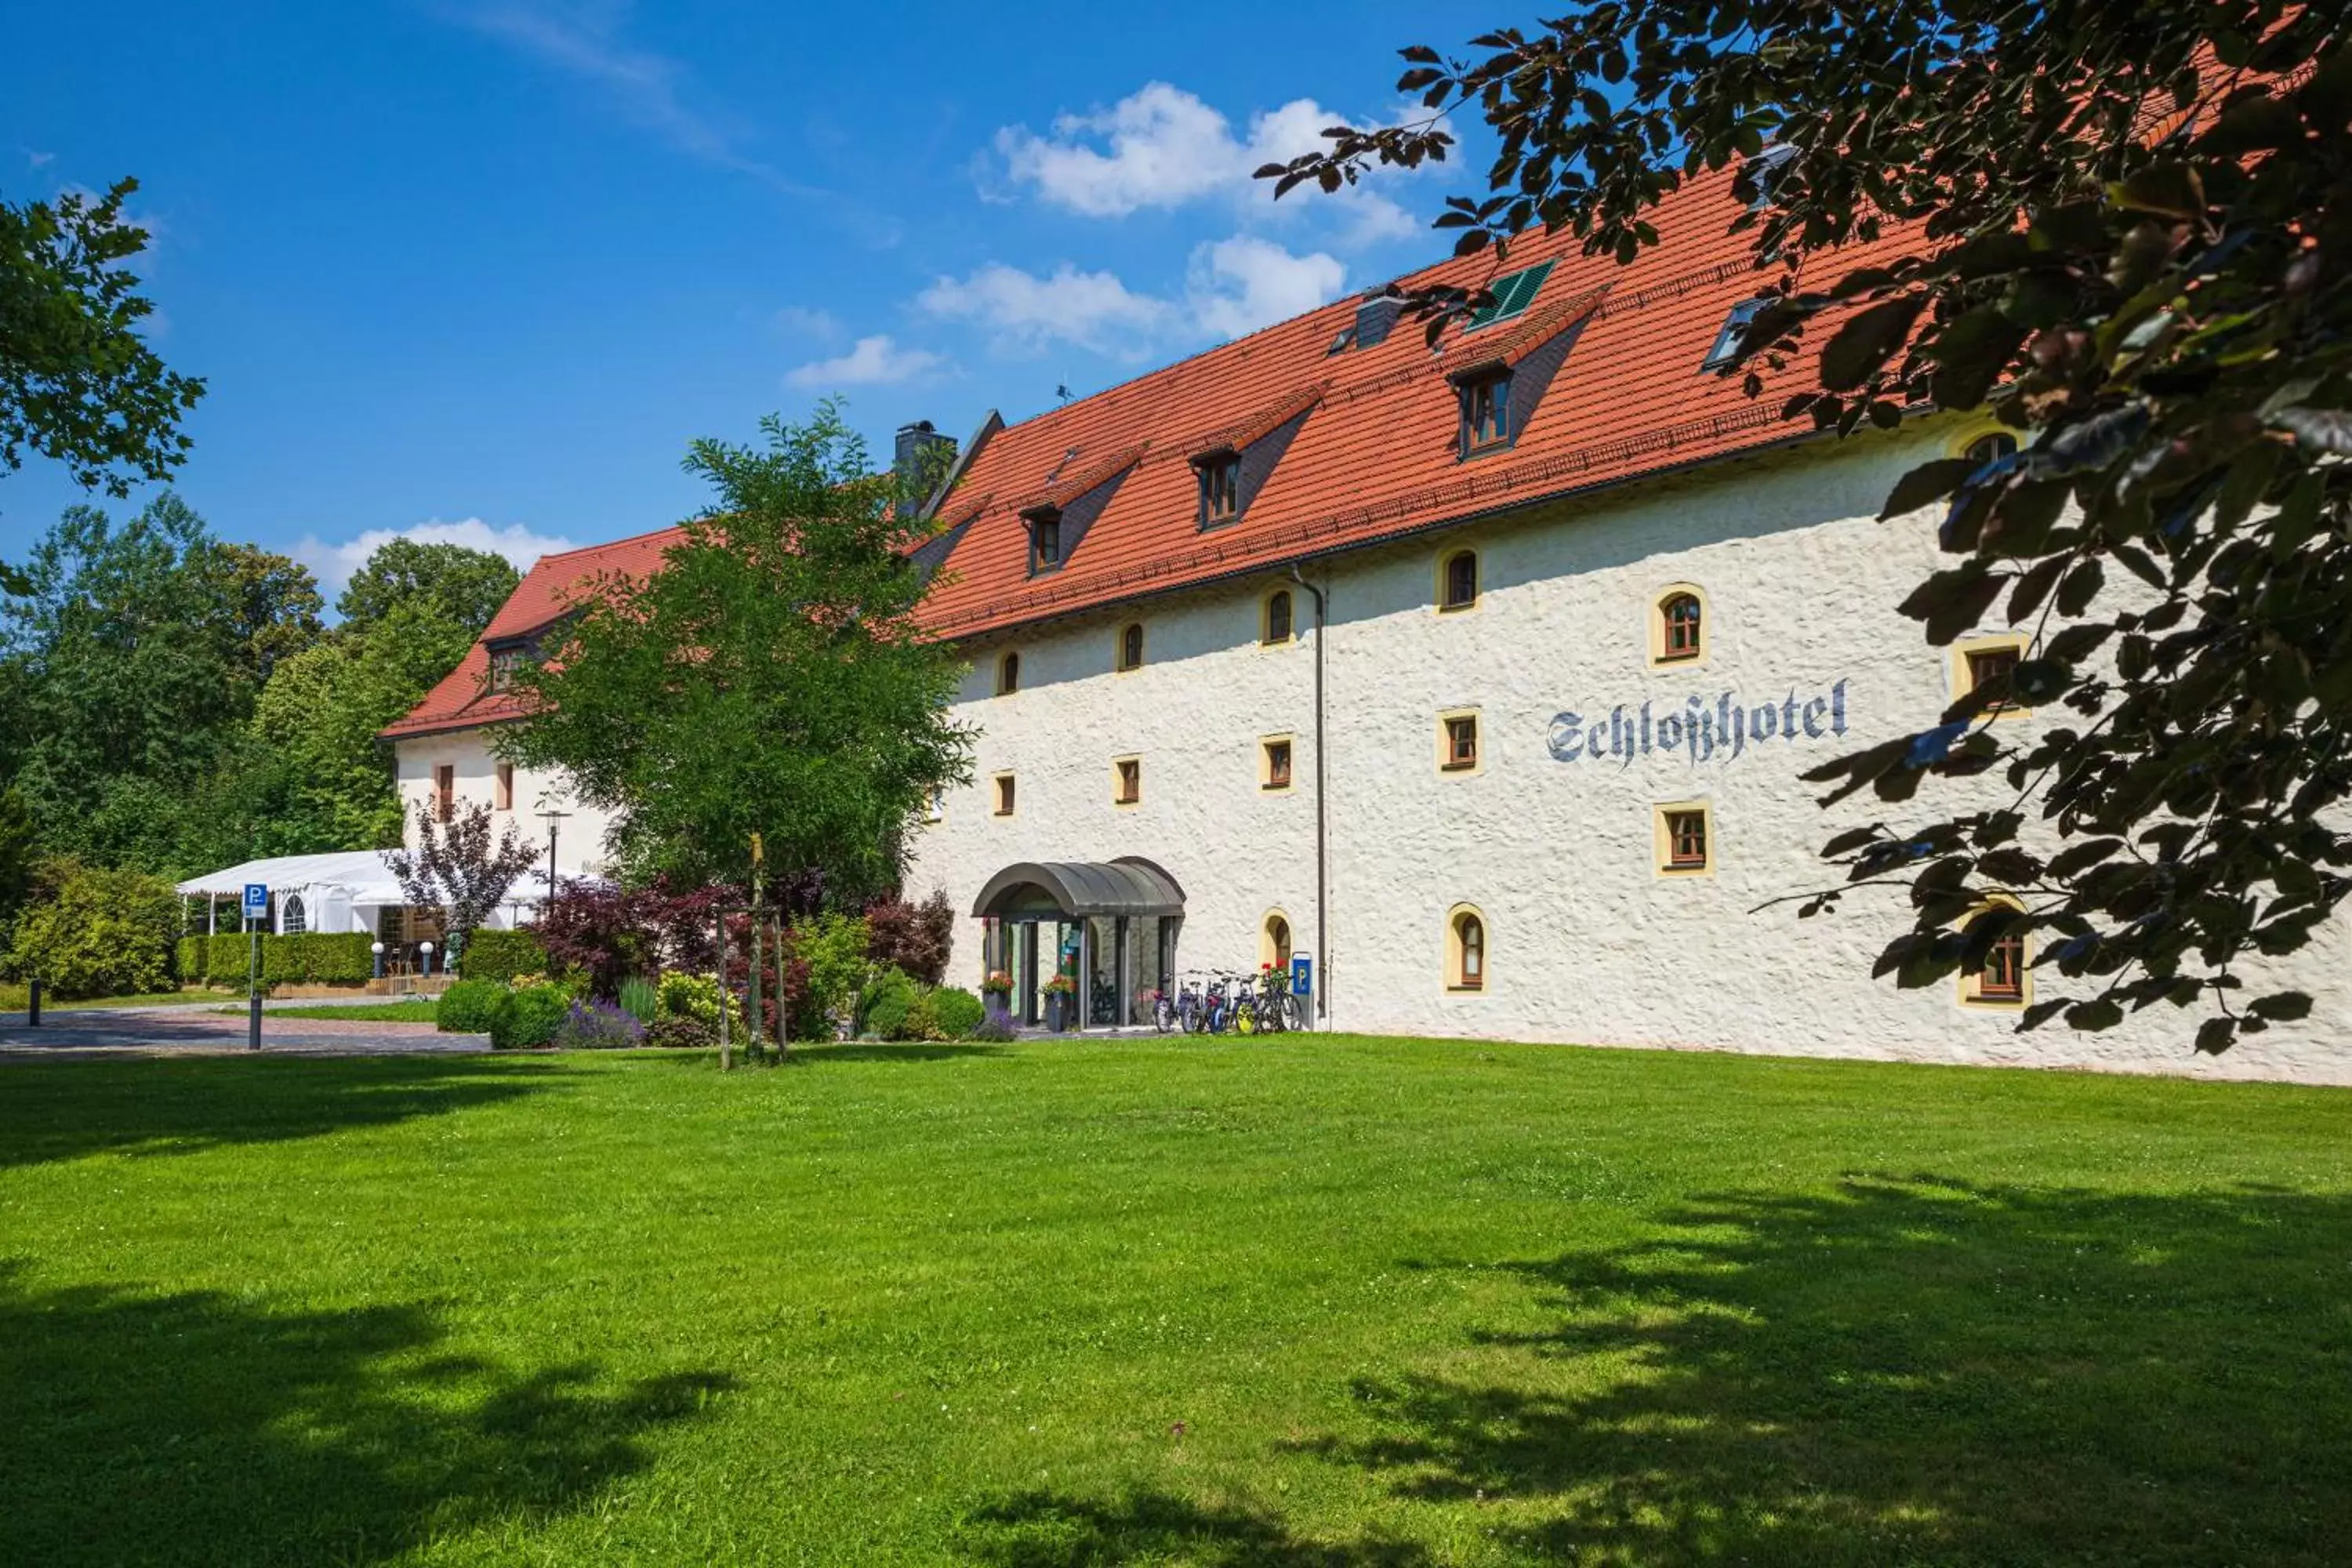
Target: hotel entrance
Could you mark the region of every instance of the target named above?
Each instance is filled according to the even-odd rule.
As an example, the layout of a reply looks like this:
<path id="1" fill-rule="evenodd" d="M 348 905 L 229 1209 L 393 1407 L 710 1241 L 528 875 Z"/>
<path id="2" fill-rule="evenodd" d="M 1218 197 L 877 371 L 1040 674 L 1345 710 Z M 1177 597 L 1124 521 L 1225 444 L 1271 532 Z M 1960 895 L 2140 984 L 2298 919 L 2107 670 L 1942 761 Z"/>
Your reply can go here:
<path id="1" fill-rule="evenodd" d="M 1184 900 L 1181 888 L 1159 866 L 1138 857 L 1100 863 L 1023 863 L 1006 868 L 991 879 L 975 901 L 973 913 L 984 921 L 983 968 L 1006 972 L 1013 983 L 1007 1006 L 1015 1023 L 1024 1026 L 1081 1028 L 1131 1026 L 1151 1023 L 1154 997 L 1172 973 Z"/>

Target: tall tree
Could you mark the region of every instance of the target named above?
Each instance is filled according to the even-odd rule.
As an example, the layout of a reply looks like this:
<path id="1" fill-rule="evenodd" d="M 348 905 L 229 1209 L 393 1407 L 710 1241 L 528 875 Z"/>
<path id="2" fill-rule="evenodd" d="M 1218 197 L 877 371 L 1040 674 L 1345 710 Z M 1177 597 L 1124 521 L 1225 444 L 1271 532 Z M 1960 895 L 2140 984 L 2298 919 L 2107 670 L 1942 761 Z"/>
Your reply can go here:
<path id="1" fill-rule="evenodd" d="M 368 629 L 402 605 L 466 627 L 469 640 L 480 634 L 517 586 L 520 577 L 511 563 L 499 555 L 450 543 L 428 543 L 396 538 L 379 547 L 350 581 L 336 605 L 343 625 L 358 632 Z"/>
<path id="2" fill-rule="evenodd" d="M 170 372 L 135 330 L 153 308 L 124 265 L 146 248 L 147 231 L 123 220 L 122 204 L 138 187 L 126 178 L 95 201 L 69 193 L 51 202 L 0 203 L 0 471 L 16 469 L 27 450 L 62 462 L 79 484 L 124 497 L 132 478 L 161 481 L 184 460 L 189 443 L 179 426 L 204 391 L 204 382 Z"/>
<path id="3" fill-rule="evenodd" d="M 51 849 L 159 870 L 177 868 L 168 845 L 240 731 L 277 663 L 318 636 L 320 600 L 306 569 L 282 556 L 218 542 L 187 505 L 168 491 L 121 527 L 95 508 L 71 508 L 32 550 L 16 593 L 0 605 L 0 689 L 12 708 L 0 745 Z"/>
<path id="4" fill-rule="evenodd" d="M 906 525 L 892 521 L 893 479 L 870 472 L 864 447 L 827 403 L 803 426 L 768 417 L 761 447 L 698 441 L 685 466 L 711 483 L 717 498 L 649 578 L 591 584 L 551 658 L 517 677 L 534 712 L 508 740 L 517 761 L 567 770 L 584 800 L 617 813 L 616 851 L 637 874 L 669 873 L 690 884 L 740 878 L 752 833 L 764 834 L 768 865 L 786 873 L 822 871 L 829 895 L 856 900 L 896 883 L 905 826 L 933 787 L 968 776 L 969 733 L 945 716 L 959 672 L 953 655 L 921 637 L 911 616 L 924 586 L 900 552 Z"/>
<path id="5" fill-rule="evenodd" d="M 1731 229 L 1749 231 L 1767 305 L 1742 337 L 1749 390 L 1788 395 L 1787 414 L 1842 434 L 1900 425 L 1911 411 L 1989 409 L 2031 444 L 2000 461 L 1934 460 L 1910 472 L 1887 500 L 1890 518 L 1941 505 L 1940 543 L 1954 558 L 1902 605 L 1938 645 L 1993 613 L 2036 633 L 2032 656 L 1920 731 L 1822 769 L 1833 799 L 1864 788 L 1899 807 L 1931 780 L 2005 770 L 2010 799 L 1839 836 L 1826 847 L 1853 884 L 1903 888 L 1913 915 L 1877 965 L 1906 986 L 1937 984 L 2010 932 L 2044 932 L 2043 961 L 2091 993 L 2037 1003 L 2021 1020 L 2101 1030 L 2158 1001 L 2203 1009 L 2203 1050 L 2309 1011 L 2296 992 L 2245 998 L 2244 961 L 2301 949 L 2352 889 L 2352 80 L 2344 7 L 2266 0 L 1601 0 L 1568 5 L 1558 20 L 1475 38 L 1468 59 L 1413 47 L 1400 88 L 1423 97 L 1429 117 L 1370 132 L 1335 128 L 1328 147 L 1260 174 L 1333 191 L 1376 163 L 1415 165 L 1446 155 L 1449 115 L 1483 117 L 1500 139 L 1481 194 L 1453 198 L 1440 222 L 1477 252 L 1540 223 L 1625 261 L 1657 241 L 1646 214 L 1696 174 L 1741 160 Z M 2029 731 L 1986 724 L 1993 708 L 2021 701 L 2071 716 Z M 1479 300 L 1460 289 L 1416 298 L 1433 334 Z M 1780 377 L 1814 328 L 1827 331 L 1804 387 Z M 1854 241 L 1888 243 L 1860 268 L 1836 255 Z M 1961 924 L 2002 894 L 2022 907 Z"/>

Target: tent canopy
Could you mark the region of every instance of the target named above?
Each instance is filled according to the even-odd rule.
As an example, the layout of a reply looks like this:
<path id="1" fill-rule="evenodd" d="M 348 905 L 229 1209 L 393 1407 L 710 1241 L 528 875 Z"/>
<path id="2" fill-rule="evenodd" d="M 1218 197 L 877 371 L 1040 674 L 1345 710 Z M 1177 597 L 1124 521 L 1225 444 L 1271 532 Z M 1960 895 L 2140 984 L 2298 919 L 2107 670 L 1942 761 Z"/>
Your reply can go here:
<path id="1" fill-rule="evenodd" d="M 381 849 L 260 858 L 177 883 L 177 890 L 184 895 L 237 897 L 246 884 L 258 881 L 276 892 L 331 892 L 359 906 L 403 906 L 408 900 Z M 524 873 L 509 889 L 504 903 L 539 904 L 547 897 L 547 873 L 542 866 Z"/>
<path id="2" fill-rule="evenodd" d="M 1138 857 L 1122 857 L 1108 862 L 1022 862 L 1006 867 L 989 880 L 976 899 L 972 912 L 979 917 L 1036 912 L 1047 902 L 1065 916 L 1171 916 L 1183 913 L 1184 893 L 1172 878 L 1158 865 Z"/>

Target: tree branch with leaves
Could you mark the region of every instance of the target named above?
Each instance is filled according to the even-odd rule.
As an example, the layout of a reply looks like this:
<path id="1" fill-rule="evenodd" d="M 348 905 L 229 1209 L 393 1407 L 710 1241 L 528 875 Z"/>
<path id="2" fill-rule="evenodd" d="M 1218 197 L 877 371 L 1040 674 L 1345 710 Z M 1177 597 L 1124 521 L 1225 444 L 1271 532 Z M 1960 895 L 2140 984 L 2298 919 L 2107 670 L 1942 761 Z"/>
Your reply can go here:
<path id="1" fill-rule="evenodd" d="M 1980 411 L 2020 434 L 2022 449 L 1991 462 L 1939 458 L 1907 473 L 1884 510 L 1900 527 L 1931 507 L 1951 561 L 1903 602 L 1931 644 L 1947 645 L 1990 616 L 2036 630 L 2031 656 L 1916 731 L 1817 769 L 1832 802 L 1864 791 L 1904 807 L 1935 782 L 2000 773 L 2007 799 L 1843 833 L 1824 847 L 1853 888 L 1900 887 L 1913 916 L 1876 965 L 1906 987 L 1938 984 L 2010 934 L 2042 934 L 2041 963 L 2082 984 L 2022 1016 L 2095 1031 L 2159 1002 L 2201 1011 L 2196 1043 L 2209 1052 L 2310 1010 L 2299 992 L 2245 998 L 2246 970 L 2304 948 L 2352 888 L 2352 841 L 2342 829 L 2352 761 L 2352 74 L 2341 8 L 2255 0 L 2105 0 L 2032 7 L 1999 0 L 1602 0 L 1529 31 L 1497 29 L 1460 59 L 1415 47 L 1401 82 L 1430 112 L 1402 126 L 1331 129 L 1327 148 L 1259 172 L 1278 184 L 1336 189 L 1380 164 L 1420 166 L 1455 146 L 1448 115 L 1482 118 L 1497 138 L 1484 195 L 1453 197 L 1440 221 L 1473 254 L 1542 224 L 1623 263 L 1658 241 L 1648 214 L 1694 178 L 1736 166 L 1727 229 L 1749 234 L 1766 304 L 1741 335 L 1739 373 L 1755 396 L 1809 374 L 1782 412 L 1841 437 L 1938 411 Z M 1458 287 L 1412 295 L 1433 338 L 1484 296 Z M 2063 715 L 2030 730 L 1986 723 L 1998 708 L 2023 703 Z M 1834 888 L 1806 900 L 1808 914 L 1836 905 Z"/>
<path id="2" fill-rule="evenodd" d="M 434 802 L 419 802 L 415 812 L 416 848 L 387 851 L 384 858 L 412 906 L 439 909 L 451 949 L 461 952 L 471 936 L 505 900 L 513 885 L 537 863 L 537 847 L 522 838 L 511 819 L 494 833 L 495 813 L 478 802 L 456 806 L 445 822 Z"/>

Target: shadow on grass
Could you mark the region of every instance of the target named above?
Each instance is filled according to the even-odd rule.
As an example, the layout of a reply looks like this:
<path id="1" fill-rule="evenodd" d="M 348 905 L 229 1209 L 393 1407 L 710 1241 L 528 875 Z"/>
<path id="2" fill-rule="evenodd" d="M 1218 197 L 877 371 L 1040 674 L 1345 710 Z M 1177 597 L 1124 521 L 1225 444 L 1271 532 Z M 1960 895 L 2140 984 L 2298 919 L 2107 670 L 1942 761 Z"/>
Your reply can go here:
<path id="1" fill-rule="evenodd" d="M 2352 1200 L 2278 1194 L 2126 1195 L 1982 1186 L 1929 1177 L 1852 1179 L 1834 1195 L 1702 1200 L 1672 1215 L 1666 1234 L 1628 1250 L 1517 1265 L 1553 1327 L 1479 1336 L 1487 1372 L 1360 1383 L 1370 1431 L 1314 1445 L 1326 1457 L 1370 1468 L 1403 1496 L 1503 1507 L 1529 1555 L 1575 1563 L 2340 1563 L 2352 1531 Z"/>
<path id="2" fill-rule="evenodd" d="M 646 1435 L 691 1416 L 732 1385 L 725 1375 L 688 1372 L 604 1389 L 593 1366 L 583 1363 L 526 1374 L 436 1350 L 441 1335 L 430 1313 L 410 1306 L 296 1314 L 268 1313 L 215 1293 L 150 1297 L 95 1287 L 37 1292 L 0 1268 L 0 1561 L 49 1565 L 113 1563 L 234 1564 L 377 1563 L 488 1522 L 529 1529 L 647 1464 Z"/>
<path id="3" fill-rule="evenodd" d="M 1275 1517 L 1237 1507 L 1199 1504 L 1164 1491 L 1131 1492 L 1115 1503 L 1090 1502 L 1044 1492 L 1026 1492 L 976 1510 L 965 1521 L 959 1545 L 967 1561 L 1005 1568 L 1082 1568 L 1127 1563 L 1182 1563 L 1197 1568 L 1412 1568 L 1433 1561 L 1425 1551 L 1410 1543 L 1384 1541 L 1321 1543 L 1292 1535 Z"/>
<path id="4" fill-rule="evenodd" d="M 553 1087 L 561 1068 L 482 1056 L 275 1058 L 206 1058 L 9 1064 L 0 1070 L 0 1168 L 72 1159 L 100 1152 L 179 1153 L 233 1144 L 282 1142 L 494 1104 Z"/>
<path id="5" fill-rule="evenodd" d="M 786 1064 L 821 1065 L 837 1062 L 877 1062 L 908 1064 L 945 1060 L 975 1059 L 1005 1055 L 1003 1047 L 983 1043 L 861 1041 L 856 1042 L 794 1044 Z"/>

